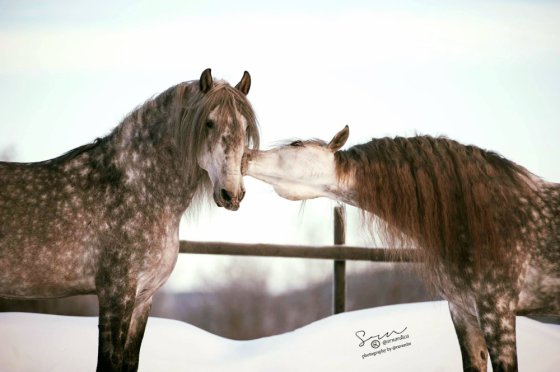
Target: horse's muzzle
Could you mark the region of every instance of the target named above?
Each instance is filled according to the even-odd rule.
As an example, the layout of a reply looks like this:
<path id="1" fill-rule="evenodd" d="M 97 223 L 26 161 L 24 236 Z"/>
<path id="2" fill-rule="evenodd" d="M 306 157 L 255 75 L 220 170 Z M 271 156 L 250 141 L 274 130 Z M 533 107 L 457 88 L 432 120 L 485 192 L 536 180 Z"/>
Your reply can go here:
<path id="1" fill-rule="evenodd" d="M 219 194 L 214 193 L 214 199 L 216 203 L 219 207 L 223 207 L 229 210 L 235 211 L 239 209 L 240 203 L 243 199 L 245 195 L 245 191 L 243 188 L 239 194 L 235 194 L 225 189 L 221 189 Z"/>

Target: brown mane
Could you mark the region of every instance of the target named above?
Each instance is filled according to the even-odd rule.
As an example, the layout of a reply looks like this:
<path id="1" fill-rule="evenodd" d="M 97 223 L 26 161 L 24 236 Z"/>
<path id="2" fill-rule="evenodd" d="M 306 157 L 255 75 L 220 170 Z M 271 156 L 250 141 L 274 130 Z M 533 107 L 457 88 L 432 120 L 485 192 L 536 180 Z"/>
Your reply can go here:
<path id="1" fill-rule="evenodd" d="M 524 226 L 534 218 L 527 204 L 536 204 L 535 178 L 525 169 L 495 153 L 472 146 L 465 146 L 451 139 L 426 136 L 419 136 L 410 138 L 381 138 L 335 153 L 338 178 L 353 178 L 358 206 L 369 213 L 365 213 L 367 221 L 377 224 L 383 243 L 399 246 L 411 245 L 419 248 L 420 259 L 436 271 L 442 264 L 452 268 L 471 268 L 475 271 L 498 263 L 507 264 L 517 248 L 525 246 L 531 237 L 524 233 Z"/>

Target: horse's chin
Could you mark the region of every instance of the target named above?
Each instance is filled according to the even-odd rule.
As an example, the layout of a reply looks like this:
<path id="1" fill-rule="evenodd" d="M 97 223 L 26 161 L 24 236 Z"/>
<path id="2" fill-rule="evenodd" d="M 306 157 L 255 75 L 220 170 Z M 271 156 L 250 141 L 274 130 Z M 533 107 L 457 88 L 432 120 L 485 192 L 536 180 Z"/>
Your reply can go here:
<path id="1" fill-rule="evenodd" d="M 237 204 L 231 203 L 226 203 L 226 204 L 222 206 L 228 210 L 233 211 L 237 211 L 239 209 L 240 205 L 238 202 Z"/>

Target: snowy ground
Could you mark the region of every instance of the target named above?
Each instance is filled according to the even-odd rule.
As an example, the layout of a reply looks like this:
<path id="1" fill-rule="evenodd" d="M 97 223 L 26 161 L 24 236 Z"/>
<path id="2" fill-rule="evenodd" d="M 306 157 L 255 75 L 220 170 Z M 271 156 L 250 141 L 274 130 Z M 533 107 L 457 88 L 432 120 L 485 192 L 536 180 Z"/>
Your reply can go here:
<path id="1" fill-rule="evenodd" d="M 371 371 L 380 370 L 403 371 L 461 371 L 460 352 L 445 301 L 391 306 L 345 313 L 327 318 L 286 334 L 249 341 L 235 341 L 219 337 L 185 323 L 161 318 L 150 318 L 143 343 L 140 362 L 140 371 L 311 371 Z M 2 313 L 0 317 L 0 371 L 95 371 L 97 343 L 97 318 L 87 318 L 18 313 Z M 560 326 L 545 324 L 522 317 L 517 317 L 518 352 L 520 371 L 557 371 L 560 364 Z M 391 336 L 381 338 L 378 346 L 372 338 L 360 346 L 362 339 L 394 332 Z"/>

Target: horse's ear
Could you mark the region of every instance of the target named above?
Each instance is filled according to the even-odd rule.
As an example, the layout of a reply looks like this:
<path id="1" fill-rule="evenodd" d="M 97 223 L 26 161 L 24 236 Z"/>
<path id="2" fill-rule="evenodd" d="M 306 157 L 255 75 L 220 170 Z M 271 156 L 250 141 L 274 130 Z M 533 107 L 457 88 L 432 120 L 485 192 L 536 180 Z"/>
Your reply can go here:
<path id="1" fill-rule="evenodd" d="M 200 90 L 204 93 L 208 92 L 212 87 L 213 85 L 213 79 L 211 74 L 211 70 L 212 69 L 208 68 L 202 72 L 199 83 L 200 87 Z"/>
<path id="2" fill-rule="evenodd" d="M 250 74 L 246 71 L 245 71 L 241 80 L 235 87 L 236 89 L 240 90 L 243 94 L 247 95 L 250 89 L 251 83 L 251 79 Z"/>
<path id="3" fill-rule="evenodd" d="M 349 128 L 347 124 L 343 129 L 336 134 L 329 143 L 328 142 L 327 148 L 334 152 L 339 150 L 346 142 L 349 136 Z"/>

